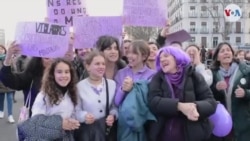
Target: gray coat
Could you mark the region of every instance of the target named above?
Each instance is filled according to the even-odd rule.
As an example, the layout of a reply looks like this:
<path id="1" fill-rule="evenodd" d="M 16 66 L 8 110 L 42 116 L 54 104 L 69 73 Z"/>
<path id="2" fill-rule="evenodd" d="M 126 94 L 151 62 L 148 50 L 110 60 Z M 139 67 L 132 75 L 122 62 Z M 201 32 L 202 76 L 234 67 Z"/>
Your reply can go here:
<path id="1" fill-rule="evenodd" d="M 70 132 L 72 131 L 64 131 L 62 127 L 62 125 L 63 119 L 58 115 L 47 116 L 43 115 L 35 115 L 35 116 L 23 122 L 17 126 L 18 134 L 19 141 L 74 141 L 73 134 Z"/>

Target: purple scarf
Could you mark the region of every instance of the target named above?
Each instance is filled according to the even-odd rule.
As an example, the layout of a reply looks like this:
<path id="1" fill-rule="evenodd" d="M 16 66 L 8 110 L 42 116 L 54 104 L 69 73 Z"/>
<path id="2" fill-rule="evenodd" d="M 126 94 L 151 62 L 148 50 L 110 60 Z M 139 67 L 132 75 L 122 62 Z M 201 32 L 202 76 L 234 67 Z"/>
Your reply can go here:
<path id="1" fill-rule="evenodd" d="M 184 70 L 184 68 L 179 69 L 175 74 L 165 74 L 165 77 L 168 79 L 170 83 L 178 87 L 182 82 L 183 78 L 184 74 L 183 76 L 184 72 L 183 74 Z"/>
<path id="2" fill-rule="evenodd" d="M 167 46 L 160 49 L 156 58 L 156 64 L 157 70 L 162 70 L 161 66 L 160 65 L 160 57 L 161 53 L 164 53 L 172 55 L 175 59 L 177 67 L 177 72 L 174 74 L 165 74 L 165 77 L 167 81 L 172 89 L 172 95 L 174 94 L 173 89 L 172 85 L 173 85 L 178 88 L 180 88 L 180 86 L 183 80 L 184 72 L 185 68 L 189 65 L 190 65 L 191 61 L 190 57 L 182 50 L 178 48 L 169 46 Z"/>

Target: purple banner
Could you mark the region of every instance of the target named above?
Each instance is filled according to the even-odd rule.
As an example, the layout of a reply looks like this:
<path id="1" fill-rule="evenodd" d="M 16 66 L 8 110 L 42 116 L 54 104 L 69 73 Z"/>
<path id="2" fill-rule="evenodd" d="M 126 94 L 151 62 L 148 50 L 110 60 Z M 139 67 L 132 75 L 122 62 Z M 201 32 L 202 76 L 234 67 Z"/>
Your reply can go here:
<path id="1" fill-rule="evenodd" d="M 73 26 L 74 20 L 73 22 L 73 17 L 84 16 L 86 16 L 86 7 L 85 0 L 47 0 L 47 15 L 50 22 L 58 23 L 67 25 L 72 26 Z"/>
<path id="2" fill-rule="evenodd" d="M 124 23 L 125 25 L 138 26 L 157 27 L 162 27 L 166 25 L 167 19 L 167 0 L 124 0 L 124 9 L 123 7 Z"/>
<path id="3" fill-rule="evenodd" d="M 69 39 L 69 29 L 68 27 L 64 25 L 60 25 L 52 23 L 30 22 L 21 22 L 17 24 L 16 28 L 15 39 L 20 46 L 21 46 L 23 56 L 24 55 L 37 57 L 54 58 L 58 57 L 62 57 L 64 56 L 68 49 Z"/>
<path id="4" fill-rule="evenodd" d="M 113 16 L 115 17 L 90 17 L 76 18 L 74 19 L 75 23 L 74 24 L 75 40 L 74 44 L 75 48 L 92 48 L 97 40 L 99 36 L 106 35 L 108 35 L 113 36 L 118 38 L 121 37 L 122 33 L 122 17 L 117 17 Z"/>
<path id="5" fill-rule="evenodd" d="M 181 43 L 191 39 L 191 35 L 185 30 L 184 29 L 170 34 L 166 36 L 168 37 L 167 38 L 165 42 L 167 46 L 168 45 L 170 44 L 174 41 L 182 42 Z"/>

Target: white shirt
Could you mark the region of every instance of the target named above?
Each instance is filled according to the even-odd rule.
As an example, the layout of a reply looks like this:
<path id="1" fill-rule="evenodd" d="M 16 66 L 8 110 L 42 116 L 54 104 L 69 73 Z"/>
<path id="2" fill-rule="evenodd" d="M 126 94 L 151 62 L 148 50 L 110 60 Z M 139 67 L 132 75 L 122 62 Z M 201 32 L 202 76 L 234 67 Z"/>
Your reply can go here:
<path id="1" fill-rule="evenodd" d="M 39 92 L 32 107 L 32 116 L 40 114 L 49 115 L 47 116 L 54 115 L 59 115 L 63 118 L 69 118 L 73 116 L 74 116 L 75 108 L 74 110 L 74 105 L 69 96 L 67 92 L 58 104 L 59 105 L 55 105 L 55 104 L 51 106 L 49 103 L 48 96 L 46 96 L 43 92 Z"/>
<path id="2" fill-rule="evenodd" d="M 76 107 L 76 117 L 80 122 L 84 122 L 86 114 L 89 113 L 93 115 L 95 119 L 99 119 L 103 117 L 105 117 L 106 101 L 106 86 L 104 77 L 102 80 L 102 84 L 99 86 L 97 87 L 102 87 L 102 91 L 98 94 L 92 89 L 93 85 L 89 83 L 89 78 L 86 78 L 78 83 L 77 85 L 79 97 L 78 105 Z M 109 114 L 115 115 L 117 118 L 118 114 L 117 110 L 113 103 L 115 94 L 116 85 L 115 81 L 108 79 L 106 80 L 108 81 L 109 97 L 110 112 Z"/>

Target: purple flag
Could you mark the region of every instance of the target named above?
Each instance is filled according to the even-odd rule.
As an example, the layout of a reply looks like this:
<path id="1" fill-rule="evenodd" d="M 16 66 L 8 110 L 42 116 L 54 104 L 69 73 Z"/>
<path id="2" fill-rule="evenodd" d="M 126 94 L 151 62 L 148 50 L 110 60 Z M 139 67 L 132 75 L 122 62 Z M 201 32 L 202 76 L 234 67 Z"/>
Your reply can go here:
<path id="1" fill-rule="evenodd" d="M 165 0 L 124 0 L 124 9 L 123 7 L 124 23 L 126 25 L 139 26 L 158 27 L 162 27 L 166 25 L 167 17 L 167 1 Z"/>
<path id="2" fill-rule="evenodd" d="M 86 16 L 86 7 L 85 0 L 47 0 L 47 15 L 50 22 L 58 23 L 68 25 L 73 26 L 73 17 L 84 16 Z"/>
<path id="3" fill-rule="evenodd" d="M 184 29 L 170 34 L 166 36 L 168 37 L 167 38 L 165 42 L 167 46 L 168 45 L 172 43 L 170 42 L 176 41 L 181 42 L 181 43 L 191 39 L 191 37 L 189 33 L 185 30 Z"/>
<path id="4" fill-rule="evenodd" d="M 59 57 L 63 57 L 67 51 L 68 50 L 69 38 L 69 29 L 68 27 L 64 25 L 60 25 L 52 23 L 30 22 L 21 22 L 17 24 L 16 29 L 15 39 L 20 46 L 21 46 L 23 56 L 24 55 L 37 57 L 54 58 Z"/>
<path id="5" fill-rule="evenodd" d="M 119 38 L 122 34 L 122 17 L 118 17 L 114 16 L 115 17 L 86 17 L 76 18 L 74 19 L 75 23 L 74 24 L 75 40 L 74 44 L 75 48 L 92 48 L 97 40 L 99 36 L 106 35 L 114 36 L 115 37 Z"/>

